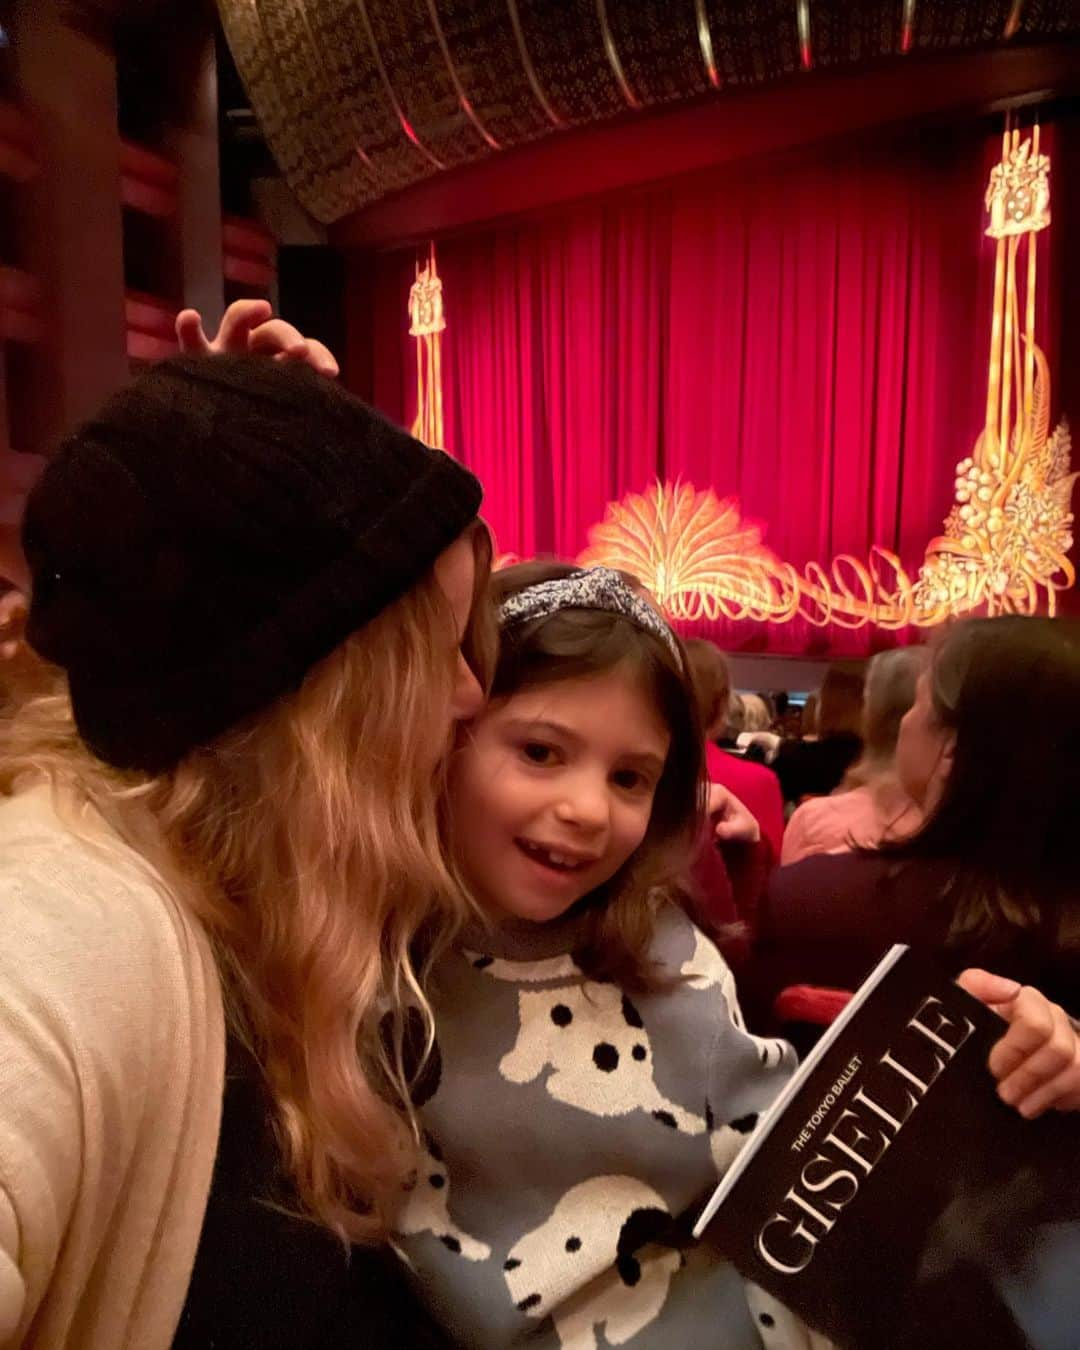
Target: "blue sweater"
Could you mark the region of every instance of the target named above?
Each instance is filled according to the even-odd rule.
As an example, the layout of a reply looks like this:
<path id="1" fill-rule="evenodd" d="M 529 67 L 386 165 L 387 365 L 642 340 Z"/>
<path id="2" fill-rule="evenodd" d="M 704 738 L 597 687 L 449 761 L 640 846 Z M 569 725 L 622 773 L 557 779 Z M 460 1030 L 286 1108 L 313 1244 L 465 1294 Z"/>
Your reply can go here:
<path id="1" fill-rule="evenodd" d="M 597 1344 L 738 1350 L 810 1344 L 789 1314 L 743 1283 L 713 1251 L 690 1242 L 680 1218 L 701 1204 L 792 1071 L 795 1055 L 784 1042 L 754 1038 L 744 1028 L 730 972 L 717 950 L 682 912 L 668 905 L 660 913 L 650 956 L 670 985 L 632 998 L 616 985 L 587 980 L 573 959 L 581 919 L 568 918 L 546 926 L 519 922 L 468 937 L 433 973 L 437 1045 L 420 1108 L 427 1150 L 400 1220 L 400 1239 L 422 1297 L 455 1339 L 468 1346 L 593 1347 Z"/>

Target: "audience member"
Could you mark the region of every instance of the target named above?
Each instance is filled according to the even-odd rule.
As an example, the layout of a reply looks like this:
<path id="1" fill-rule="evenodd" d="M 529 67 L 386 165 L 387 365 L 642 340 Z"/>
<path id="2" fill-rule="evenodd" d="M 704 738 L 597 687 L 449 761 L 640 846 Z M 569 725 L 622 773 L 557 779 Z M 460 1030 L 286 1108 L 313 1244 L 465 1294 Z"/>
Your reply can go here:
<path id="1" fill-rule="evenodd" d="M 773 763 L 785 800 L 797 805 L 806 797 L 826 796 L 839 786 L 848 770 L 859 756 L 862 746 L 860 738 L 863 682 L 862 676 L 835 665 L 826 672 L 817 703 L 816 740 L 783 743 Z"/>
<path id="2" fill-rule="evenodd" d="M 717 1124 L 763 1110 L 787 1081 L 795 1056 L 781 1041 L 757 1041 L 742 1031 L 732 976 L 718 952 L 681 910 L 679 881 L 699 838 L 702 741 L 691 680 L 676 636 L 622 579 L 603 569 L 584 571 L 562 564 L 527 563 L 497 571 L 492 583 L 502 634 L 489 705 L 463 737 L 450 774 L 450 835 L 458 865 L 487 922 L 469 929 L 464 945 L 433 968 L 432 993 L 443 1071 L 420 1107 L 425 1136 L 435 1141 L 444 1185 L 475 1218 L 460 1248 L 499 1254 L 464 1271 L 458 1248 L 432 1241 L 432 1202 L 419 1185 L 403 1213 L 402 1245 L 416 1270 L 418 1288 L 461 1345 L 584 1345 L 609 1312 L 627 1217 L 626 1196 L 644 1196 L 663 1213 L 681 1215 L 710 1187 L 744 1140 L 730 1127 L 711 1136 L 700 1106 L 707 1099 Z M 689 1263 L 669 1247 L 652 1248 L 636 1243 L 642 1287 L 659 1287 L 664 1296 L 643 1304 L 632 1338 L 646 1345 L 761 1347 L 740 1278 L 703 1245 Z M 767 1311 L 776 1347 L 809 1347 L 806 1332 L 771 1300 Z M 546 1084 L 542 1061 L 554 1054 L 556 1074 Z M 629 1023 L 639 1044 L 631 1057 L 623 1028 Z M 627 1088 L 630 1075 L 647 1085 L 644 1097 Z M 664 1097 L 649 1101 L 654 1073 Z M 674 1157 L 670 1131 L 685 1145 Z"/>
<path id="3" fill-rule="evenodd" d="M 754 1002 L 760 1018 L 781 988 L 799 982 L 853 989 L 892 941 L 938 950 L 953 969 L 976 963 L 1045 990 L 1074 1014 L 1080 1011 L 1080 857 L 1076 837 L 1076 805 L 1080 798 L 1080 635 L 1076 621 L 1008 616 L 961 623 L 944 638 L 918 682 L 916 700 L 901 724 L 895 760 L 898 781 L 925 816 L 914 834 L 868 850 L 810 857 L 774 873 L 761 909 L 752 969 Z M 1015 726 L 1015 708 L 1055 710 Z"/>
<path id="4" fill-rule="evenodd" d="M 784 830 L 783 805 L 778 782 L 774 773 L 762 765 L 746 761 L 721 749 L 717 742 L 727 724 L 731 702 L 730 673 L 726 658 L 715 644 L 705 639 L 691 638 L 685 644 L 701 723 L 706 739 L 706 770 L 711 783 L 720 784 L 734 793 L 756 819 L 775 860 L 780 857 Z"/>
<path id="5" fill-rule="evenodd" d="M 178 359 L 143 373 L 61 447 L 30 494 L 22 535 L 34 579 L 26 640 L 66 675 L 59 692 L 22 703 L 5 733 L 0 765 L 0 999 L 0 1321 L 3 1343 L 47 1350 L 232 1346 L 443 1345 L 384 1241 L 416 1158 L 400 1026 L 431 1026 L 419 983 L 423 952 L 472 912 L 440 855 L 439 772 L 455 719 L 472 715 L 484 697 L 462 651 L 474 651 L 473 595 L 486 581 L 490 548 L 475 478 L 308 369 L 228 356 Z"/>
<path id="6" fill-rule="evenodd" d="M 769 732 L 772 728 L 774 719 L 773 714 L 763 695 L 750 693 L 742 696 L 744 712 L 743 731 L 751 733 L 756 732 Z"/>
<path id="7" fill-rule="evenodd" d="M 771 763 L 779 749 L 781 738 L 774 729 L 775 715 L 770 697 L 759 694 L 743 695 L 745 712 L 744 729 L 736 741 L 736 749 L 747 761 L 759 764 Z"/>
<path id="8" fill-rule="evenodd" d="M 735 748 L 739 737 L 745 729 L 746 719 L 746 710 L 742 696 L 734 691 L 730 691 L 727 712 L 721 732 L 716 738 L 716 742 L 725 748 Z"/>
<path id="9" fill-rule="evenodd" d="M 914 702 L 917 678 L 925 659 L 922 648 L 903 648 L 876 655 L 868 665 L 863 708 L 863 754 L 831 796 L 809 799 L 796 809 L 787 826 L 781 860 L 786 865 L 812 854 L 877 843 L 886 838 L 896 838 L 912 832 L 920 820 L 919 811 L 899 783 L 895 768 L 895 751 L 901 720 Z"/>

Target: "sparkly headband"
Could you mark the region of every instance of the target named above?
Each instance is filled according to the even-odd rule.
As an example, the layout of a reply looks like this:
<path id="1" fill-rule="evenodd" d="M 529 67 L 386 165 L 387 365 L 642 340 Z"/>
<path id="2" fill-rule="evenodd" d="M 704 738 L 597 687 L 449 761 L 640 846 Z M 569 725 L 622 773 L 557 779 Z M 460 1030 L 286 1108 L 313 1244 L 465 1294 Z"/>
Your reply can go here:
<path id="1" fill-rule="evenodd" d="M 503 627 L 548 617 L 563 609 L 596 609 L 618 614 L 663 642 L 675 660 L 679 670 L 683 672 L 683 658 L 672 631 L 653 607 L 632 590 L 618 573 L 606 567 L 593 567 L 528 587 L 508 597 L 498 609 L 498 622 Z"/>

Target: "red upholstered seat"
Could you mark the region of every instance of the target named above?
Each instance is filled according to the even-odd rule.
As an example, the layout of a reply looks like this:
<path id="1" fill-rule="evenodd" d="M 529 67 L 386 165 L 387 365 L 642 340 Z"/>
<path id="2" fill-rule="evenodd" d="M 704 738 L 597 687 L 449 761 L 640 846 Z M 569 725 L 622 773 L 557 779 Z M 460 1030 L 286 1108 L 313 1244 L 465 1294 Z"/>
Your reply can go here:
<path id="1" fill-rule="evenodd" d="M 781 991 L 774 1002 L 774 1014 L 777 1021 L 782 1024 L 801 1023 L 824 1027 L 830 1025 L 854 996 L 851 991 L 803 985 L 793 985 Z"/>

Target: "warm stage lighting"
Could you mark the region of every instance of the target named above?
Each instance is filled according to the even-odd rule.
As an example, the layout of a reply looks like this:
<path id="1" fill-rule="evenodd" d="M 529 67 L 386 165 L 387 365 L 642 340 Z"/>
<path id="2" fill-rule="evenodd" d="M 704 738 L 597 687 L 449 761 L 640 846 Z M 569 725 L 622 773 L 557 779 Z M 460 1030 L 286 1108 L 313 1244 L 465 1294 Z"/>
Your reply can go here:
<path id="1" fill-rule="evenodd" d="M 1023 6 L 1023 0 L 1013 0 L 1003 32 L 1003 37 L 1007 40 L 1011 39 L 1019 29 Z"/>
<path id="2" fill-rule="evenodd" d="M 799 616 L 818 626 L 901 628 L 908 625 L 931 626 L 973 612 L 1055 613 L 1057 593 L 1073 586 L 1076 574 L 1067 556 L 1073 541 L 1071 443 L 1065 422 L 1050 430 L 1050 376 L 1045 356 L 1035 340 L 1036 235 L 1050 224 L 1049 158 L 1040 152 L 1038 126 L 1024 142 L 1016 129 L 1005 132 L 1000 163 L 993 168 L 987 193 L 988 234 L 997 240 L 985 426 L 971 454 L 957 464 L 954 501 L 941 534 L 929 543 L 914 579 L 893 552 L 875 545 L 866 563 L 845 553 L 826 566 L 813 562 L 800 569 L 784 562 L 763 545 L 764 527 L 742 520 L 738 501 L 682 483 L 662 483 L 610 505 L 604 522 L 594 528 L 580 562 L 625 569 L 638 575 L 675 619 L 748 619 L 782 624 Z"/>
<path id="3" fill-rule="evenodd" d="M 705 0 L 695 0 L 695 13 L 700 51 L 707 76 L 713 89 L 719 89 L 722 83 L 716 65 L 711 33 Z"/>
<path id="4" fill-rule="evenodd" d="M 810 15 L 809 0 L 797 0 L 796 7 L 796 15 L 801 64 L 804 70 L 810 70 L 813 64 L 812 57 Z"/>
<path id="5" fill-rule="evenodd" d="M 904 0 L 901 22 L 901 33 L 900 50 L 902 54 L 908 54 L 912 46 L 916 0 Z"/>

